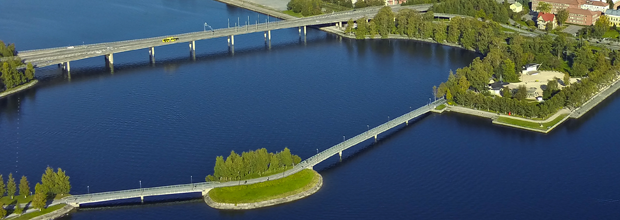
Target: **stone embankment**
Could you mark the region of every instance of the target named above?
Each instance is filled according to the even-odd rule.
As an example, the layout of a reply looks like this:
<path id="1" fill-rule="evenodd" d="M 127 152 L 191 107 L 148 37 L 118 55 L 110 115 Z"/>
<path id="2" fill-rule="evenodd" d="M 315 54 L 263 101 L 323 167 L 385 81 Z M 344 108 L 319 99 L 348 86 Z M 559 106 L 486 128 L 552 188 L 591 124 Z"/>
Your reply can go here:
<path id="1" fill-rule="evenodd" d="M 75 207 L 68 205 L 66 205 L 62 208 L 46 214 L 32 218 L 31 220 L 44 220 L 57 219 L 66 216 L 76 209 Z"/>
<path id="2" fill-rule="evenodd" d="M 252 203 L 240 203 L 236 204 L 228 203 L 220 203 L 213 201 L 209 196 L 207 192 L 205 195 L 204 200 L 210 207 L 218 209 L 229 210 L 243 210 L 254 209 L 276 205 L 290 202 L 304 198 L 309 196 L 315 193 L 322 187 L 323 181 L 321 174 L 315 173 L 318 177 L 318 181 L 315 186 L 307 190 L 294 195 L 287 196 L 287 197 L 269 200 L 260 202 Z"/>
<path id="3" fill-rule="evenodd" d="M 38 83 L 38 80 L 34 79 L 36 80 L 34 80 L 30 82 L 19 86 L 9 91 L 7 91 L 0 93 L 0 98 L 3 98 L 7 96 L 21 91 L 29 88 L 33 86 L 37 83 Z"/>

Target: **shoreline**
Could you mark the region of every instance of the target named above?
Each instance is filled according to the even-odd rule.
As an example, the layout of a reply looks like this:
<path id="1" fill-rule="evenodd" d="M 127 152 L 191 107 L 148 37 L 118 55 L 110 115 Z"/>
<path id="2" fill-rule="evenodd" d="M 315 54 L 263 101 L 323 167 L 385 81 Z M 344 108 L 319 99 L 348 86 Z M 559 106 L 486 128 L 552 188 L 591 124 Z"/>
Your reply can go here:
<path id="1" fill-rule="evenodd" d="M 11 90 L 0 93 L 0 99 L 1 99 L 15 93 L 17 93 L 27 89 L 37 84 L 38 82 L 38 80 L 36 79 L 32 80 L 32 81 L 22 85 L 18 86 Z"/>
<path id="2" fill-rule="evenodd" d="M 273 199 L 259 202 L 249 203 L 240 203 L 236 204 L 230 203 L 221 203 L 213 201 L 209 196 L 208 191 L 205 193 L 204 198 L 205 203 L 209 206 L 216 209 L 227 210 L 245 210 L 254 209 L 272 206 L 292 202 L 307 197 L 315 193 L 322 187 L 323 183 L 323 179 L 321 175 L 316 171 L 312 170 L 318 178 L 318 182 L 314 186 L 307 190 L 299 193 L 281 198 Z"/>

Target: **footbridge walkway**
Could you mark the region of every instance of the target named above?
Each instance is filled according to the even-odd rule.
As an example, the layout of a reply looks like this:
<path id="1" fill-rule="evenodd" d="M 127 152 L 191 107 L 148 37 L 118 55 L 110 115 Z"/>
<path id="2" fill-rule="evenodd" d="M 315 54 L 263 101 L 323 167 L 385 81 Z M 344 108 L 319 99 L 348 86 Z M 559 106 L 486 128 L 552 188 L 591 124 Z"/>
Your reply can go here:
<path id="1" fill-rule="evenodd" d="M 333 146 L 297 164 L 291 169 L 281 173 L 269 176 L 241 181 L 219 182 L 205 182 L 145 188 L 106 192 L 84 194 L 70 196 L 53 202 L 52 204 L 64 203 L 78 207 L 81 205 L 94 203 L 115 201 L 127 199 L 139 198 L 144 202 L 144 197 L 191 193 L 199 193 L 206 194 L 209 190 L 214 188 L 257 183 L 282 178 L 293 174 L 305 169 L 311 169 L 319 163 L 337 154 L 342 158 L 342 152 L 367 140 L 373 138 L 376 140 L 379 135 L 400 125 L 406 125 L 412 120 L 431 111 L 437 106 L 446 103 L 445 99 L 440 99 L 423 106 L 401 116 L 393 119 L 387 122 Z"/>

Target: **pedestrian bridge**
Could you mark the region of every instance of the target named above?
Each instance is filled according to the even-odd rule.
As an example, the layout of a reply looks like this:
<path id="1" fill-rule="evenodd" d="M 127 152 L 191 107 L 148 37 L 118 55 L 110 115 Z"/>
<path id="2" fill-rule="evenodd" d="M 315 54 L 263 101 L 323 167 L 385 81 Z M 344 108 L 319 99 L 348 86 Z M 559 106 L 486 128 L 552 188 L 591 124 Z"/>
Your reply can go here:
<path id="1" fill-rule="evenodd" d="M 51 204 L 65 203 L 74 206 L 79 207 L 80 205 L 136 198 L 140 198 L 143 202 L 144 197 L 191 193 L 196 193 L 201 192 L 204 196 L 209 190 L 214 188 L 257 183 L 282 178 L 293 174 L 305 169 L 311 169 L 316 165 L 337 154 L 342 158 L 342 152 L 367 140 L 372 138 L 377 139 L 379 135 L 400 125 L 408 125 L 410 121 L 419 117 L 434 109 L 436 107 L 447 102 L 443 99 L 439 99 L 380 125 L 333 146 L 297 164 L 291 169 L 281 173 L 269 176 L 241 181 L 219 182 L 204 182 L 145 188 L 116 191 L 104 192 L 70 196 L 54 202 Z"/>

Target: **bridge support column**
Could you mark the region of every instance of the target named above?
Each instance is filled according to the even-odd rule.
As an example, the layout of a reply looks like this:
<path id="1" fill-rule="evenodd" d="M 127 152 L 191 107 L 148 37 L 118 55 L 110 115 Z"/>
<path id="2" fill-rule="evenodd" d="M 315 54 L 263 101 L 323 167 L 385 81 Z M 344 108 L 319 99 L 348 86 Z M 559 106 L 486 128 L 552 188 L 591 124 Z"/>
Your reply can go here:
<path id="1" fill-rule="evenodd" d="M 377 135 L 374 136 L 375 142 L 377 141 Z"/>
<path id="2" fill-rule="evenodd" d="M 301 37 L 301 27 L 298 27 L 299 34 Z"/>
<path id="3" fill-rule="evenodd" d="M 150 47 L 149 50 L 150 61 L 151 63 L 155 63 L 155 54 L 154 47 Z"/>
<path id="4" fill-rule="evenodd" d="M 189 46 L 190 52 L 194 52 L 195 50 L 195 41 L 191 41 L 189 44 Z"/>
<path id="5" fill-rule="evenodd" d="M 342 22 L 338 22 L 338 26 L 341 30 L 342 28 Z"/>
<path id="6" fill-rule="evenodd" d="M 106 64 L 113 64 L 114 62 L 113 54 L 112 53 L 110 54 L 105 55 Z"/>
<path id="7" fill-rule="evenodd" d="M 408 125 L 408 119 L 406 122 L 406 125 Z"/>
<path id="8" fill-rule="evenodd" d="M 269 41 L 271 41 L 271 31 L 269 30 L 267 34 L 268 40 Z"/>
<path id="9" fill-rule="evenodd" d="M 231 35 L 230 38 L 230 42 L 231 44 L 229 45 L 234 46 L 234 35 Z"/>
<path id="10" fill-rule="evenodd" d="M 70 72 L 70 62 L 67 62 L 63 63 L 63 68 L 65 71 Z"/>
<path id="11" fill-rule="evenodd" d="M 139 197 L 141 198 L 141 203 L 144 203 L 144 196 Z"/>
<path id="12" fill-rule="evenodd" d="M 307 30 L 306 26 L 303 27 L 304 31 L 304 35 L 307 35 Z"/>
<path id="13" fill-rule="evenodd" d="M 342 151 L 339 151 L 340 161 L 342 158 Z"/>

